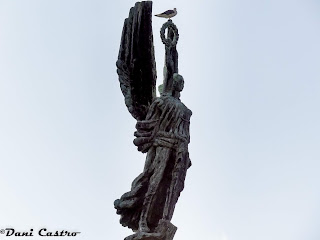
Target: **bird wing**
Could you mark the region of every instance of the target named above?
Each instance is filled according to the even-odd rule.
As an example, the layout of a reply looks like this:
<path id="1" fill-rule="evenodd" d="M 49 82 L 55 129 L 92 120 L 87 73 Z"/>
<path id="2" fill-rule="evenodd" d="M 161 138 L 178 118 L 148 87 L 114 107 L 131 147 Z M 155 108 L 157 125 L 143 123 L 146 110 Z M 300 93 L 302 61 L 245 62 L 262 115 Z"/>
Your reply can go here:
<path id="1" fill-rule="evenodd" d="M 168 10 L 164 12 L 159 15 L 169 15 L 174 13 L 174 10 Z"/>
<path id="2" fill-rule="evenodd" d="M 129 111 L 134 118 L 138 120 L 144 120 L 148 110 L 148 109 L 156 96 L 156 69 L 154 52 L 151 16 L 152 10 L 152 2 L 150 1 L 136 3 L 135 7 L 131 8 L 128 19 L 125 19 L 118 58 L 118 60 L 116 64 L 119 77 L 120 87 L 125 99 L 125 103 Z"/>

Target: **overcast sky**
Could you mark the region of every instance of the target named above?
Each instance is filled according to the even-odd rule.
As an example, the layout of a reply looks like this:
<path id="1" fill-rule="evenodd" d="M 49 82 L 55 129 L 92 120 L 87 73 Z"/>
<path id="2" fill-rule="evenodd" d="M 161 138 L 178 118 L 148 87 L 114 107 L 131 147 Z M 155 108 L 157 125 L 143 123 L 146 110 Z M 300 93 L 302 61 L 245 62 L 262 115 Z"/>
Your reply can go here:
<path id="1" fill-rule="evenodd" d="M 175 0 L 162 0 L 153 2 L 153 14 L 177 7 L 178 15 L 172 19 L 179 29 L 180 38 L 177 47 L 179 54 L 179 73 L 185 77 L 185 87 L 180 99 L 192 110 L 190 154 L 193 165 L 188 171 L 185 188 L 178 202 L 172 223 L 179 227 L 174 240 L 320 240 L 320 204 L 320 27 L 320 2 L 316 0 L 203 0 L 196 1 Z M 23 231 L 45 227 L 53 231 L 58 230 L 80 231 L 79 240 L 123 239 L 132 232 L 122 227 L 113 205 L 114 200 L 130 189 L 132 180 L 142 171 L 145 158 L 132 143 L 135 121 L 128 112 L 119 85 L 115 63 L 117 59 L 123 23 L 135 1 L 85 0 L 0 0 L 0 191 L 0 229 L 11 227 Z M 153 18 L 153 26 L 159 85 L 163 77 L 164 48 L 158 32 L 165 19 Z"/>

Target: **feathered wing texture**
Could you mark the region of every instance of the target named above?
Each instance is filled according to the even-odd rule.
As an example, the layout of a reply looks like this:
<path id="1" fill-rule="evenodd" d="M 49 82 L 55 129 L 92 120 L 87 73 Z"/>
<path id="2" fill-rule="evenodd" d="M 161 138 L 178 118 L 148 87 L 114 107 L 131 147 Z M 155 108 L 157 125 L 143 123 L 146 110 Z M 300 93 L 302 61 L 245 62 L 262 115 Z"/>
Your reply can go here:
<path id="1" fill-rule="evenodd" d="M 156 66 L 154 54 L 152 27 L 152 1 L 146 1 L 144 2 L 137 2 L 135 6 L 130 10 L 129 17 L 125 20 L 122 35 L 117 65 L 117 72 L 119 76 L 120 86 L 122 92 L 125 98 L 125 103 L 129 111 L 134 118 L 138 120 L 144 120 L 148 109 L 156 96 Z"/>

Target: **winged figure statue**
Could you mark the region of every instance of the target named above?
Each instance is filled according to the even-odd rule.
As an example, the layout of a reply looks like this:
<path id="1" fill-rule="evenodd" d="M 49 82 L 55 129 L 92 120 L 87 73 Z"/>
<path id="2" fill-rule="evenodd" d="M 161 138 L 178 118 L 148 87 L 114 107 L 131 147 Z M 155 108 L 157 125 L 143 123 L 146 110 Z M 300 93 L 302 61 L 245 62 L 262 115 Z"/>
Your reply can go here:
<path id="1" fill-rule="evenodd" d="M 184 78 L 178 74 L 178 56 L 176 48 L 178 37 L 178 30 L 170 19 L 161 30 L 161 36 L 166 48 L 163 89 L 159 97 L 156 96 L 156 66 L 154 52 L 152 28 L 152 1 L 137 2 L 135 7 L 131 8 L 129 16 L 124 23 L 118 59 L 116 64 L 121 90 L 124 96 L 126 106 L 133 117 L 137 120 L 134 143 L 142 153 L 146 153 L 146 159 L 143 171 L 132 183 L 130 191 L 124 194 L 113 203 L 120 217 L 120 223 L 130 228 L 136 233 L 126 238 L 126 240 L 151 239 L 172 240 L 177 228 L 170 222 L 180 194 L 184 187 L 184 182 L 187 170 L 191 165 L 188 150 L 188 145 L 190 141 L 190 135 L 189 131 L 191 112 L 180 100 L 180 93 L 184 86 Z M 168 27 L 167 39 L 163 34 Z"/>

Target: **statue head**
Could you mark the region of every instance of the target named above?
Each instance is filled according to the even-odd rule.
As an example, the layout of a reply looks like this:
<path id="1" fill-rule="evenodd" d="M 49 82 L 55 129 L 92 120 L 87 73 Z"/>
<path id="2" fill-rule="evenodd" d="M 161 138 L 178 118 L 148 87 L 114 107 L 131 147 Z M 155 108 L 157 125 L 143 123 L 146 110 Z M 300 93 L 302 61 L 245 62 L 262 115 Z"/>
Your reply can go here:
<path id="1" fill-rule="evenodd" d="M 160 85 L 158 88 L 159 92 L 161 96 L 173 96 L 177 98 L 181 97 L 180 96 L 180 92 L 183 90 L 184 86 L 184 80 L 182 76 L 177 73 L 174 73 L 172 78 L 168 81 L 164 81 L 164 84 Z"/>
<path id="2" fill-rule="evenodd" d="M 162 84 L 158 86 L 158 90 L 160 94 L 161 95 L 162 95 L 164 86 L 162 85 L 164 84 Z"/>
<path id="3" fill-rule="evenodd" d="M 174 73 L 173 76 L 173 91 L 180 92 L 183 90 L 184 86 L 184 80 L 182 76 L 177 73 Z"/>

